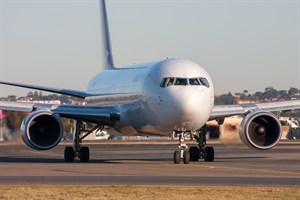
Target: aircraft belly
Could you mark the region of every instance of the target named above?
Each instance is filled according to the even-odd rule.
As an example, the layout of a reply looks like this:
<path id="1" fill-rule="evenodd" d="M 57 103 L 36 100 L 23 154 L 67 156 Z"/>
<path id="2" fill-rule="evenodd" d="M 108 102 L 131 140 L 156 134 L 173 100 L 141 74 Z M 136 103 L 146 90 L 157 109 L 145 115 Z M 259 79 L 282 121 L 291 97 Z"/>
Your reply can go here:
<path id="1" fill-rule="evenodd" d="M 165 114 L 171 111 L 170 107 L 164 106 L 159 106 L 154 108 L 149 106 L 148 103 L 145 103 L 140 100 L 135 102 L 126 104 L 120 105 L 121 114 L 121 120 L 116 124 L 114 128 L 121 133 L 125 135 L 171 135 L 174 125 L 176 117 L 167 117 Z"/>

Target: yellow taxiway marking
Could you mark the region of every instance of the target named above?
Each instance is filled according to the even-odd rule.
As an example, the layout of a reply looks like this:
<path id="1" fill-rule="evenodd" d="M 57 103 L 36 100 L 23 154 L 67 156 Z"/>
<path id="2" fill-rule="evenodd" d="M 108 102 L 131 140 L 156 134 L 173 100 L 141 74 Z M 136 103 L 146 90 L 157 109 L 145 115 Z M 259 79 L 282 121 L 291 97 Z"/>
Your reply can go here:
<path id="1" fill-rule="evenodd" d="M 282 174 L 295 175 L 299 176 L 300 174 L 300 170 L 296 172 L 283 171 L 279 170 L 270 170 L 264 169 L 246 168 L 236 167 L 216 166 L 208 165 L 196 164 L 190 163 L 189 165 L 185 165 L 181 164 L 183 166 L 195 166 L 209 169 L 214 170 L 234 170 L 242 172 L 242 171 L 253 172 L 263 173 L 276 174 Z M 174 165 L 173 163 L 156 161 L 156 162 L 151 161 L 133 160 L 112 160 L 115 162 L 119 162 L 124 164 L 129 163 L 148 164 L 170 164 Z M 62 154 L 54 153 L 47 152 L 47 153 L 39 151 L 25 150 L 21 150 L 19 151 L 25 152 L 29 152 L 33 154 L 39 155 L 43 155 L 47 154 L 48 155 L 62 157 Z M 190 168 L 184 168 L 188 170 Z"/>
<path id="2" fill-rule="evenodd" d="M 212 169 L 216 169 L 231 170 L 243 171 L 252 172 L 270 173 L 272 174 L 276 173 L 277 174 L 285 174 L 296 175 L 300 175 L 300 171 L 294 172 L 284 171 L 278 170 L 274 170 L 258 169 L 248 168 L 232 167 L 216 166 L 205 165 L 201 165 L 201 167 Z"/>

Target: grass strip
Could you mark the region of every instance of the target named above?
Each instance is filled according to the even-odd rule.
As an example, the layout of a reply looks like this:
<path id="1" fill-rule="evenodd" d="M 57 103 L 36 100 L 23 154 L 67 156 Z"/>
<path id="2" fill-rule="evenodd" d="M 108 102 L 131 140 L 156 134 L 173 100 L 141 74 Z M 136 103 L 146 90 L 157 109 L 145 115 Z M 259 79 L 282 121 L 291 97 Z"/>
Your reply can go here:
<path id="1" fill-rule="evenodd" d="M 73 199 L 80 200 L 95 199 L 106 200 L 110 199 L 115 200 L 119 199 L 126 200 L 134 200 L 138 199 L 149 200 L 157 199 L 166 200 L 173 199 L 188 200 L 199 199 L 212 200 L 216 199 L 221 200 L 229 199 L 250 200 L 280 200 L 284 199 L 295 200 L 300 200 L 300 189 L 295 187 L 286 187 L 242 186 L 243 187 L 237 186 L 152 186 L 130 185 L 105 186 L 101 185 L 86 185 L 82 186 L 76 185 L 31 185 L 27 186 L 21 185 L 0 185 L 0 199 L 3 200 L 9 199 L 10 200 L 32 200 L 47 199 L 56 200 Z"/>

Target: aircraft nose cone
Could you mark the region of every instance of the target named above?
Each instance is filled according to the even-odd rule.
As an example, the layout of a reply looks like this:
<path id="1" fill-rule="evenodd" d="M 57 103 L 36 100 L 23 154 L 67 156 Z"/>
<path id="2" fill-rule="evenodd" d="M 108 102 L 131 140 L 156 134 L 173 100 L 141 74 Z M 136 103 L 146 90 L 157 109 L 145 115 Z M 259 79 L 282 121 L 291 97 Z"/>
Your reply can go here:
<path id="1" fill-rule="evenodd" d="M 178 94 L 175 99 L 176 103 L 177 121 L 177 122 L 174 129 L 178 131 L 198 130 L 206 123 L 209 118 L 211 112 L 211 108 L 210 101 L 208 94 L 203 91 L 192 88 L 187 86 L 180 91 L 179 90 Z"/>
<path id="2" fill-rule="evenodd" d="M 194 116 L 196 114 L 194 113 L 199 113 L 199 111 L 198 109 L 201 104 L 202 101 L 200 93 L 190 88 L 186 88 L 181 91 L 179 96 L 177 96 L 176 101 L 176 107 L 179 114 L 187 116 L 190 115 Z"/>

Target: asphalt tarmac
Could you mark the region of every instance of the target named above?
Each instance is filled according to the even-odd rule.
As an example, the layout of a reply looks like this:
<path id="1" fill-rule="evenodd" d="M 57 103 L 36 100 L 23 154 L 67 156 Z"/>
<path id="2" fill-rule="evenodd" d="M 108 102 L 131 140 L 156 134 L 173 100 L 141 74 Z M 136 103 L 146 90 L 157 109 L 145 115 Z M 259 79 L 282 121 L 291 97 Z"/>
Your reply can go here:
<path id="1" fill-rule="evenodd" d="M 220 142 L 212 142 L 215 149 L 215 162 L 207 162 L 201 161 L 188 164 L 173 164 L 173 153 L 177 146 L 175 142 L 142 142 L 133 142 L 129 143 L 121 142 L 93 142 L 86 145 L 90 147 L 91 159 L 89 163 L 82 163 L 76 160 L 72 163 L 65 163 L 63 159 L 64 143 L 48 151 L 35 151 L 25 146 L 24 144 L 0 143 L 0 185 L 17 184 L 41 184 L 74 185 L 126 185 L 130 184 L 141 185 L 224 185 L 228 186 L 237 185 L 289 186 L 296 187 L 300 186 L 300 142 L 282 142 L 273 149 L 266 151 L 260 151 L 249 149 L 243 145 L 239 144 L 223 144 Z"/>

